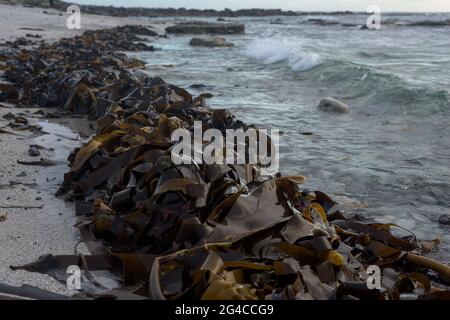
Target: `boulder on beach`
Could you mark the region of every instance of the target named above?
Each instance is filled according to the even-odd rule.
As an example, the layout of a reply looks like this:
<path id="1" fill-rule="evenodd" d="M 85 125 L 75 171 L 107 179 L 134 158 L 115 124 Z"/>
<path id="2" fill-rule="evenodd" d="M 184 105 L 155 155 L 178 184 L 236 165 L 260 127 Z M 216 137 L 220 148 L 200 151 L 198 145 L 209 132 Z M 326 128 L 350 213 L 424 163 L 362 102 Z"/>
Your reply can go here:
<path id="1" fill-rule="evenodd" d="M 196 22 L 190 22 L 188 23 L 182 23 L 170 26 L 165 29 L 167 33 L 172 34 L 241 34 L 245 33 L 245 24 L 229 23 L 218 23 Z"/>
<path id="2" fill-rule="evenodd" d="M 229 42 L 224 38 L 213 37 L 211 38 L 192 38 L 190 42 L 191 47 L 192 46 L 211 47 L 233 47 L 234 45 L 235 44 Z"/>
<path id="3" fill-rule="evenodd" d="M 351 110 L 350 109 L 348 105 L 342 102 L 330 97 L 326 97 L 321 100 L 317 108 L 321 111 L 325 112 L 336 113 L 347 113 Z"/>

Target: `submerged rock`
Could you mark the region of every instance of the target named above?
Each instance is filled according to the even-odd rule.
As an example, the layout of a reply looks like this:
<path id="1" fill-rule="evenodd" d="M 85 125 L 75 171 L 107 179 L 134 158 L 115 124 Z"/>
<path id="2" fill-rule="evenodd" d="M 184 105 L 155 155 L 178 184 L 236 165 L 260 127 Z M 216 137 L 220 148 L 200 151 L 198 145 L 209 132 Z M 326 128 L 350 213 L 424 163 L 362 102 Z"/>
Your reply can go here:
<path id="1" fill-rule="evenodd" d="M 450 26 L 450 19 L 446 19 L 448 20 L 439 20 L 437 21 L 431 20 L 417 21 L 406 24 L 408 26 L 413 26 L 432 27 L 443 27 Z"/>
<path id="2" fill-rule="evenodd" d="M 271 21 L 270 24 L 275 25 L 280 25 L 284 24 L 284 23 L 283 19 L 279 18 L 276 19 Z"/>
<path id="3" fill-rule="evenodd" d="M 348 105 L 335 99 L 330 97 L 326 97 L 321 100 L 318 106 L 318 110 L 325 112 L 338 113 L 348 113 L 350 109 Z"/>
<path id="4" fill-rule="evenodd" d="M 439 222 L 440 224 L 449 226 L 450 224 L 450 214 L 444 214 L 439 217 Z"/>
<path id="5" fill-rule="evenodd" d="M 189 87 L 191 88 L 198 89 L 202 89 L 207 87 L 206 85 L 202 84 L 193 84 Z"/>
<path id="6" fill-rule="evenodd" d="M 172 34 L 241 34 L 245 33 L 245 24 L 223 23 L 217 23 L 195 22 L 190 22 L 188 23 L 182 23 L 172 26 L 170 26 L 165 29 L 167 33 Z"/>
<path id="7" fill-rule="evenodd" d="M 152 77 L 147 71 L 138 69 L 139 70 L 135 70 L 133 74 L 136 78 L 137 80 L 141 82 L 145 82 L 147 79 L 151 79 Z"/>
<path id="8" fill-rule="evenodd" d="M 234 45 L 235 44 L 229 42 L 224 38 L 219 38 L 215 37 L 213 38 L 192 38 L 190 42 L 191 47 L 192 46 L 211 47 L 233 47 Z"/>
<path id="9" fill-rule="evenodd" d="M 318 25 L 323 26 L 335 25 L 339 24 L 339 21 L 331 19 L 312 18 L 310 18 L 306 20 L 309 23 Z"/>

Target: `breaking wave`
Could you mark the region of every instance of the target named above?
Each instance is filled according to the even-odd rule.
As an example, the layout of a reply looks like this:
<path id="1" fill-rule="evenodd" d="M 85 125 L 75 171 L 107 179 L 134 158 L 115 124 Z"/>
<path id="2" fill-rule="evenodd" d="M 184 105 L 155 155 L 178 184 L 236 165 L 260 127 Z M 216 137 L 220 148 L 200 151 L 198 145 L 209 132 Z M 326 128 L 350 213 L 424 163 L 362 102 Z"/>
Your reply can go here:
<path id="1" fill-rule="evenodd" d="M 394 112 L 435 111 L 440 111 L 449 109 L 450 105 L 450 96 L 448 91 L 435 89 L 428 87 L 416 85 L 394 74 L 380 71 L 368 66 L 354 63 L 337 60 L 326 60 L 319 66 L 308 71 L 304 75 L 307 80 L 313 81 L 318 85 L 329 87 L 340 96 L 362 102 L 363 105 L 371 106 L 386 105 L 392 106 Z"/>
<path id="2" fill-rule="evenodd" d="M 322 60 L 318 54 L 305 52 L 299 44 L 285 38 L 272 37 L 270 38 L 263 38 L 252 41 L 245 50 L 245 54 L 253 58 L 263 61 L 264 64 L 272 64 L 286 61 L 294 71 L 306 71 L 320 64 Z"/>
<path id="3" fill-rule="evenodd" d="M 287 63 L 294 72 L 302 72 L 298 75 L 302 81 L 309 81 L 313 87 L 329 88 L 330 93 L 346 99 L 355 101 L 357 105 L 365 106 L 369 109 L 381 106 L 387 107 L 386 112 L 403 113 L 422 113 L 436 112 L 450 109 L 450 95 L 448 91 L 415 84 L 392 73 L 386 72 L 366 65 L 340 60 L 325 59 L 312 52 L 306 52 L 298 42 L 284 38 L 275 36 L 266 38 L 260 38 L 253 41 L 246 47 L 245 54 L 268 65 L 279 63 Z"/>

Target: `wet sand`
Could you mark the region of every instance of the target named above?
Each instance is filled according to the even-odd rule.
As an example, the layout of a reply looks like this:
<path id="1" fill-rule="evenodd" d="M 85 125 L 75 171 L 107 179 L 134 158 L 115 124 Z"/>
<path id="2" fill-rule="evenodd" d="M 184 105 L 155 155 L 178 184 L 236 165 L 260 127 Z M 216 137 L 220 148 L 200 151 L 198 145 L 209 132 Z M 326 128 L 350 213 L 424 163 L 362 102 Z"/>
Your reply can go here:
<path id="1" fill-rule="evenodd" d="M 64 286 L 49 276 L 21 271 L 12 271 L 8 266 L 26 264 L 38 258 L 44 254 L 73 254 L 75 245 L 79 240 L 76 228 L 73 227 L 76 221 L 72 204 L 56 198 L 54 194 L 62 178 L 62 174 L 67 170 L 65 159 L 70 150 L 82 142 L 61 137 L 64 135 L 70 137 L 78 136 L 69 129 L 61 125 L 49 123 L 44 120 L 30 118 L 35 109 L 12 109 L 0 108 L 0 127 L 13 134 L 1 133 L 0 138 L 1 151 L 0 160 L 2 164 L 0 168 L 0 212 L 6 215 L 6 220 L 0 223 L 0 282 L 18 286 L 26 284 L 61 293 L 70 293 Z M 53 133 L 46 135 L 37 135 L 29 131 L 20 131 L 7 127 L 9 120 L 1 118 L 8 112 L 15 114 L 23 113 L 32 124 L 42 125 L 45 131 Z M 48 167 L 33 166 L 18 164 L 16 160 L 29 161 L 37 160 L 41 157 L 57 161 L 59 165 Z M 30 144 L 37 144 L 43 146 L 48 150 L 40 150 L 41 155 L 37 157 L 32 157 L 27 154 Z"/>

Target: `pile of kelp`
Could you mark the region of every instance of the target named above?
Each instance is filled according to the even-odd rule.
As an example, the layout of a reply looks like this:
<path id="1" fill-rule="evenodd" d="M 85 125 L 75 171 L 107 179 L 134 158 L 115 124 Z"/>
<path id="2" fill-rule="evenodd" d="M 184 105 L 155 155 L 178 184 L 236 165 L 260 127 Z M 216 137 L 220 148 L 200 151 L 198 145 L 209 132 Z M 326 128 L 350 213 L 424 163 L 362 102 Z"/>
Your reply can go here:
<path id="1" fill-rule="evenodd" d="M 263 176 L 258 165 L 185 164 L 175 166 L 171 158 L 173 130 L 181 128 L 192 131 L 194 121 L 201 121 L 203 130 L 214 128 L 222 131 L 249 127 L 227 112 L 207 107 L 204 96 L 193 97 L 189 92 L 139 70 L 144 64 L 113 50 L 123 36 L 107 31 L 97 31 L 36 48 L 20 50 L 0 57 L 4 76 L 12 84 L 2 85 L 0 98 L 25 107 L 36 106 L 55 107 L 72 112 L 85 113 L 97 119 L 97 134 L 86 144 L 69 155 L 70 168 L 58 193 L 76 201 L 79 230 L 92 255 L 42 256 L 38 262 L 14 268 L 50 274 L 62 280 L 68 265 L 80 265 L 90 282 L 96 284 L 94 271 L 108 269 L 121 276 L 121 287 L 98 294 L 85 289 L 75 298 L 160 299 L 410 299 L 449 299 L 448 283 L 450 267 L 420 255 L 432 249 L 434 242 L 422 242 L 393 224 L 382 224 L 344 213 L 335 202 L 322 192 L 303 190 L 299 187 L 307 180 L 302 176 Z M 381 287 L 376 289 L 377 279 L 368 278 L 367 267 L 377 265 L 382 271 Z"/>
<path id="2" fill-rule="evenodd" d="M 128 58 L 127 55 L 116 50 L 136 51 L 145 50 L 155 50 L 155 48 L 144 43 L 145 40 L 137 35 L 151 36 L 155 35 L 153 31 L 143 26 L 123 26 L 118 28 L 92 31 L 86 31 L 83 35 L 72 38 L 64 38 L 53 44 L 42 43 L 36 48 L 29 48 L 30 43 L 15 42 L 0 49 L 0 69 L 3 73 L 3 77 L 12 83 L 0 83 L 0 100 L 15 103 L 20 107 L 56 107 L 69 111 L 90 114 L 103 107 L 103 99 L 96 99 L 94 92 L 107 83 L 118 80 L 120 76 L 117 72 L 131 68 L 144 68 L 143 62 L 136 59 Z M 90 101 L 80 101 L 82 96 Z"/>

